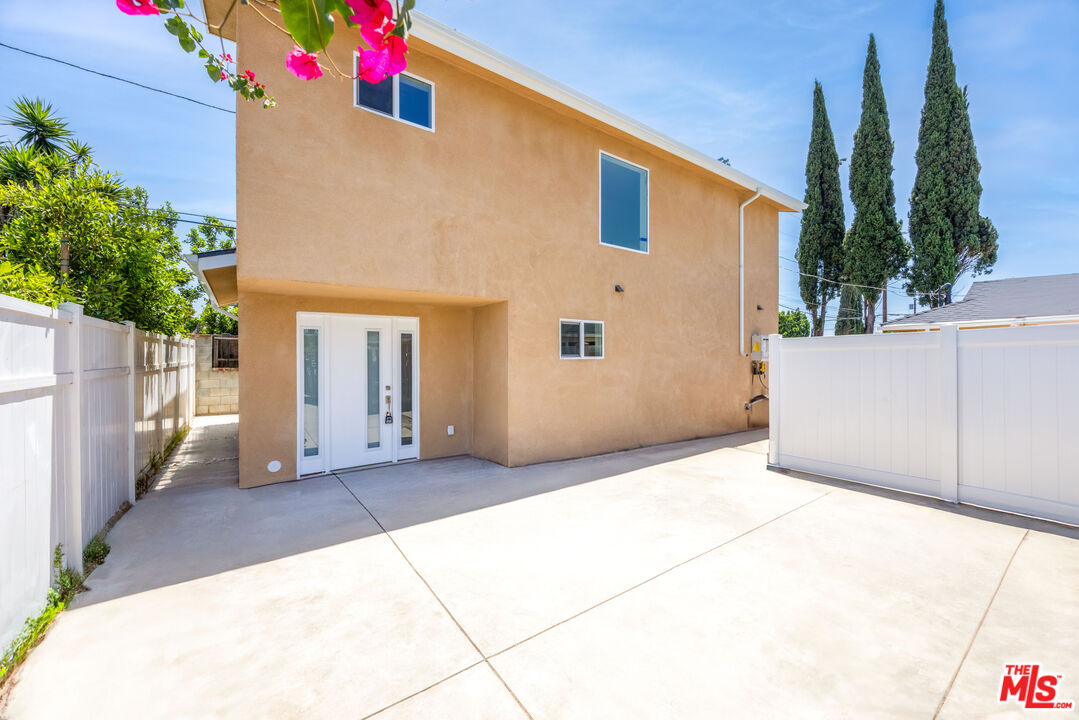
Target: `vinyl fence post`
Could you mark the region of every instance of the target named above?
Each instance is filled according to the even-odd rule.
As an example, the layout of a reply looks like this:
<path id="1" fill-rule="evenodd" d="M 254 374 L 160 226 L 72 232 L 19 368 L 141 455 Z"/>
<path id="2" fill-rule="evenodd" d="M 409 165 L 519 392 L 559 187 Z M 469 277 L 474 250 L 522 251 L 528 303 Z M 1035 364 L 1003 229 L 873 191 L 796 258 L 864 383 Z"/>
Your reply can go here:
<path id="1" fill-rule="evenodd" d="M 940 347 L 941 351 L 940 366 L 941 375 L 940 408 L 940 498 L 955 504 L 958 499 L 958 356 L 957 349 L 958 331 L 956 325 L 942 325 L 940 331 Z"/>
<path id="2" fill-rule="evenodd" d="M 156 419 L 157 423 L 157 442 L 156 453 L 163 459 L 164 448 L 167 443 L 165 417 L 165 369 L 167 362 L 167 345 L 163 335 L 157 333 L 156 337 L 157 347 L 157 386 L 158 390 Z"/>
<path id="3" fill-rule="evenodd" d="M 136 391 L 137 387 L 136 378 L 136 327 L 134 321 L 126 321 L 127 331 L 127 361 L 129 366 L 128 381 L 128 434 L 128 501 L 133 505 L 136 501 L 136 443 L 135 420 Z"/>
<path id="4" fill-rule="evenodd" d="M 783 336 L 778 334 L 771 334 L 768 338 L 768 352 L 767 369 L 769 404 L 769 431 L 768 464 L 774 466 L 779 466 L 780 418 L 780 398 L 781 384 L 780 375 L 782 344 Z"/>
<path id="5" fill-rule="evenodd" d="M 81 355 L 83 307 L 79 304 L 70 302 L 60 304 L 60 309 L 70 313 L 71 323 L 69 327 L 68 362 L 72 376 L 68 399 L 66 455 L 67 453 L 67 476 L 66 480 L 68 500 L 67 507 L 67 545 L 64 549 L 67 566 L 82 574 L 82 557 L 84 545 L 83 530 L 82 468 L 83 448 L 82 423 L 83 375 Z"/>

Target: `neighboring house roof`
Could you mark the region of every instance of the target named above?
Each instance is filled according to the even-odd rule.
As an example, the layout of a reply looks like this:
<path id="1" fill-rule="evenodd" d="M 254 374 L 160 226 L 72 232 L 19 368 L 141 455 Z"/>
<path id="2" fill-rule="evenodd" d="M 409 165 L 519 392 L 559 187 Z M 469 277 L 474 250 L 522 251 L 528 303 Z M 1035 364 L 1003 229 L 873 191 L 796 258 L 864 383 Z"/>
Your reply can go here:
<path id="1" fill-rule="evenodd" d="M 597 120 L 698 166 L 751 191 L 757 191 L 786 210 L 797 212 L 806 208 L 805 203 L 694 149 L 523 65 L 420 13 L 413 11 L 412 36 Z M 238 0 L 203 0 L 211 32 L 227 39 L 235 40 L 236 7 Z"/>
<path id="2" fill-rule="evenodd" d="M 907 316 L 884 324 L 883 330 L 899 330 L 946 324 L 988 324 L 1021 320 L 1050 319 L 1072 316 L 1079 322 L 1079 273 L 1017 278 L 974 282 L 962 301 Z"/>

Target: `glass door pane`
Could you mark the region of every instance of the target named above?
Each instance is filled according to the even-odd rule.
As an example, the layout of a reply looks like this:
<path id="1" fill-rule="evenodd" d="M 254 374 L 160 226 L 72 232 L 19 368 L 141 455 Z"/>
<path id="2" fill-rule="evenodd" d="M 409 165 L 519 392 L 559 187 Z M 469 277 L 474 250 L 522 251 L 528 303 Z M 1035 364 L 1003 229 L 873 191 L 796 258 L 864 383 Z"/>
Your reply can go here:
<path id="1" fill-rule="evenodd" d="M 400 375 L 401 411 L 401 446 L 411 446 L 413 442 L 413 391 L 412 384 L 413 372 L 412 368 L 413 362 L 413 350 L 412 333 L 402 332 L 401 337 L 400 356 L 401 360 Z"/>
<path id="2" fill-rule="evenodd" d="M 319 453 L 319 329 L 304 328 L 303 333 L 303 391 L 304 395 L 303 410 L 303 430 L 304 440 L 303 453 L 304 457 L 316 457 Z"/>
<path id="3" fill-rule="evenodd" d="M 380 439 L 382 418 L 380 412 L 380 385 L 381 333 L 376 330 L 367 330 L 367 445 L 368 449 L 380 447 Z"/>

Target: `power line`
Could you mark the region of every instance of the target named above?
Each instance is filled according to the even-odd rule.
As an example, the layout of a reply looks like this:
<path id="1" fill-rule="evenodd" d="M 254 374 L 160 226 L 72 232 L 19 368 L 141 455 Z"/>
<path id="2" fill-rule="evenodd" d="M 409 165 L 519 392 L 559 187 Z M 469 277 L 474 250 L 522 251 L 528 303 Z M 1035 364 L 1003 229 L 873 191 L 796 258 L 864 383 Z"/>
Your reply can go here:
<path id="1" fill-rule="evenodd" d="M 236 111 L 208 103 L 189 97 L 157 88 L 106 73 L 90 69 L 64 60 L 30 51 L 4 43 L 0 42 L 0 46 L 15 51 L 31 56 L 54 62 L 86 72 L 135 86 L 144 89 L 166 95 L 200 105 L 209 108 L 232 114 Z"/>
<path id="2" fill-rule="evenodd" d="M 235 219 L 220 218 L 214 215 L 173 210 L 173 212 L 179 215 L 186 215 L 188 216 L 206 219 L 212 218 L 224 223 L 236 223 Z"/>
<path id="3" fill-rule="evenodd" d="M 799 265 L 799 270 L 795 271 L 790 268 L 781 268 L 789 271 L 796 272 L 806 277 L 815 278 L 822 281 L 840 285 L 845 285 L 868 289 L 880 290 L 880 287 L 867 286 L 820 277 L 812 274 L 801 272 Z M 906 294 L 906 288 L 899 286 L 887 284 L 886 287 Z M 785 260 L 794 264 L 798 264 L 797 260 L 783 256 L 778 256 L 780 260 Z"/>
<path id="4" fill-rule="evenodd" d="M 176 218 L 176 222 L 188 223 L 197 226 L 217 228 L 222 227 L 221 225 L 214 225 L 210 223 L 205 222 L 201 222 L 193 220 L 189 220 L 184 218 Z M 224 226 L 224 227 L 235 230 L 235 227 L 231 226 Z"/>
<path id="5" fill-rule="evenodd" d="M 878 291 L 882 288 L 877 286 L 867 286 L 853 283 L 834 280 L 803 272 L 792 268 L 782 267 L 780 269 L 784 270 L 806 277 L 812 278 L 822 282 L 843 286 L 847 286 Z M 905 292 L 905 289 L 895 287 L 887 284 L 887 288 L 898 291 Z"/>

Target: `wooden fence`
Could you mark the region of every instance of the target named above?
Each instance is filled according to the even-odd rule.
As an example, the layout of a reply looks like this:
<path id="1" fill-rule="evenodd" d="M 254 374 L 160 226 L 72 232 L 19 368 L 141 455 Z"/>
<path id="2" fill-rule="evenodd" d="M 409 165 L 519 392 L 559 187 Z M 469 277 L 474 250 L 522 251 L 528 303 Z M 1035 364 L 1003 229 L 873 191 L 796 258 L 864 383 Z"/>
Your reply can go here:
<path id="1" fill-rule="evenodd" d="M 131 323 L 117 324 L 85 316 L 80 305 L 69 303 L 55 309 L 0 295 L 0 649 L 6 646 L 26 618 L 40 611 L 50 582 L 52 549 L 62 543 L 67 566 L 82 571 L 82 549 L 125 502 L 134 502 L 136 479 L 160 456 L 170 439 L 190 422 L 194 408 L 194 341 L 142 332 Z"/>

